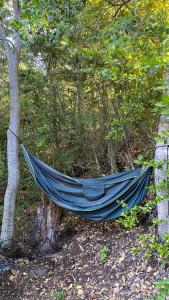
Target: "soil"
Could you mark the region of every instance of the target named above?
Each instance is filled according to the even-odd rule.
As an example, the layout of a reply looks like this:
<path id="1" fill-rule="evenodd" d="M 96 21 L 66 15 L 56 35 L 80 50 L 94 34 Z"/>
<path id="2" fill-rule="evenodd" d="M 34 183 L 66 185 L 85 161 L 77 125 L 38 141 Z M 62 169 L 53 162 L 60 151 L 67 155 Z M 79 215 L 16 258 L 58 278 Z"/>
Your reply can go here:
<path id="1" fill-rule="evenodd" d="M 0 257 L 0 266 L 5 263 L 4 271 L 0 271 L 0 300 L 29 300 L 53 300 L 51 299 L 78 300 L 82 299 L 89 300 L 145 300 L 149 297 L 155 295 L 154 282 L 160 279 L 166 279 L 169 274 L 169 268 L 161 266 L 157 257 L 145 258 L 143 250 L 134 256 L 131 252 L 131 247 L 138 247 L 138 236 L 142 233 L 146 233 L 149 229 L 146 223 L 130 230 L 125 230 L 118 222 L 97 222 L 73 216 L 69 216 L 61 226 L 61 234 L 56 253 L 44 257 L 36 255 L 28 251 L 28 253 L 19 258 L 8 258 Z M 108 250 L 102 260 L 101 254 L 105 245 Z M 55 292 L 63 292 L 61 294 Z"/>

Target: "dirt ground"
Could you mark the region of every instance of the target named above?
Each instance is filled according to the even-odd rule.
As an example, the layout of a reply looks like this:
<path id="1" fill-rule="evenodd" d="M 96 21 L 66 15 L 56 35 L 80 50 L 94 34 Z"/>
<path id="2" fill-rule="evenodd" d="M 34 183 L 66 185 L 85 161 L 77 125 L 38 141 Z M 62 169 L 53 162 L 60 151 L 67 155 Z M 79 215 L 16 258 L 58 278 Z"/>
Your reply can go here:
<path id="1" fill-rule="evenodd" d="M 11 268 L 0 273 L 0 300 L 17 300 L 22 299 L 29 300 L 53 300 L 51 299 L 78 300 L 82 299 L 89 300 L 145 300 L 155 292 L 153 283 L 158 280 L 167 278 L 169 274 L 169 267 L 162 268 L 157 258 L 144 259 L 143 251 L 136 255 L 131 254 L 131 248 L 138 246 L 137 238 L 140 233 L 144 233 L 148 231 L 148 226 L 146 223 L 130 230 L 124 229 L 120 224 L 113 222 L 97 222 L 73 216 L 71 216 L 61 225 L 61 233 L 59 245 L 59 251 L 51 255 L 43 257 L 30 254 L 26 256 L 18 259 L 0 258 L 0 263 L 11 263 Z M 101 260 L 101 255 L 104 253 L 105 245 L 108 250 L 105 255 L 105 259 Z M 63 292 L 58 294 L 54 292 Z"/>

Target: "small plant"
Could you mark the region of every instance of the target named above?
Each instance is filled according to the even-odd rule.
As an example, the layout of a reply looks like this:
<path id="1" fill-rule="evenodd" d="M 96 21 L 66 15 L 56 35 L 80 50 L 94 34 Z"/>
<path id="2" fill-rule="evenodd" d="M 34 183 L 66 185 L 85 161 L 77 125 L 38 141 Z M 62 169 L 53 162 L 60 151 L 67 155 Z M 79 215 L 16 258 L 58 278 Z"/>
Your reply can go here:
<path id="1" fill-rule="evenodd" d="M 144 215 L 152 210 L 155 206 L 156 205 L 163 200 L 163 197 L 159 196 L 158 196 L 152 200 L 147 202 L 144 206 L 139 205 L 132 207 L 134 208 L 130 208 L 122 201 L 118 201 L 118 202 L 125 210 L 121 213 L 121 217 L 116 221 L 123 225 L 126 229 L 130 229 L 138 225 L 140 220 L 140 216 L 143 215 Z M 151 185 L 151 190 L 149 191 L 152 191 L 153 187 Z"/>
<path id="2" fill-rule="evenodd" d="M 163 243 L 159 242 L 155 234 L 151 232 L 147 234 L 142 234 L 140 237 L 140 243 L 143 249 L 144 247 L 145 249 L 145 257 L 149 257 L 152 256 L 153 253 L 157 253 L 159 256 L 164 265 L 168 263 L 169 257 L 169 234 L 165 234 L 163 238 L 164 240 L 164 242 Z"/>
<path id="3" fill-rule="evenodd" d="M 137 206 L 133 207 L 130 211 L 128 210 L 122 212 L 121 215 L 121 216 L 118 221 L 120 223 L 127 229 L 130 229 L 136 226 L 139 222 L 139 218 L 138 214 L 139 212 L 139 208 L 140 207 Z"/>
<path id="4" fill-rule="evenodd" d="M 51 294 L 54 299 L 59 300 L 64 300 L 65 298 L 64 291 L 53 291 L 52 294 Z"/>
<path id="5" fill-rule="evenodd" d="M 169 279 L 164 279 L 166 280 L 161 280 L 156 282 L 155 285 L 155 287 L 159 289 L 159 293 L 156 298 L 156 300 L 165 300 L 168 295 L 169 297 Z"/>
<path id="6" fill-rule="evenodd" d="M 99 258 L 101 262 L 105 260 L 108 256 L 110 252 L 110 250 L 107 245 L 105 245 L 101 247 L 99 255 Z"/>
<path id="7" fill-rule="evenodd" d="M 132 247 L 131 249 L 131 253 L 134 255 L 136 255 L 141 251 L 136 247 Z"/>
<path id="8" fill-rule="evenodd" d="M 139 165 L 143 163 L 144 158 L 143 155 L 138 155 L 137 159 L 134 160 L 134 163 Z"/>
<path id="9" fill-rule="evenodd" d="M 155 289 L 156 287 L 159 291 L 159 292 L 156 296 L 152 298 L 148 298 L 147 300 L 167 300 L 169 295 L 169 279 L 164 279 L 166 280 L 162 280 L 155 282 Z"/>

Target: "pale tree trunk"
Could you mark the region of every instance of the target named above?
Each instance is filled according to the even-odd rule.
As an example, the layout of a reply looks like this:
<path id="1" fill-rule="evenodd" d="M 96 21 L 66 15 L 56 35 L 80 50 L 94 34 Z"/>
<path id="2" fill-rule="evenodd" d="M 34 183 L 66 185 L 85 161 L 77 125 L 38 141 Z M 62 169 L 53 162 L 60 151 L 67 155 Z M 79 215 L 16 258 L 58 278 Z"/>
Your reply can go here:
<path id="1" fill-rule="evenodd" d="M 95 147 L 92 141 L 91 142 L 92 148 L 95 161 L 97 170 L 97 175 L 100 176 L 101 169 L 100 166 L 96 151 Z"/>
<path id="2" fill-rule="evenodd" d="M 160 239 L 163 239 L 164 234 L 169 233 L 169 199 L 165 199 L 167 192 L 165 188 L 158 188 L 158 186 L 162 181 L 166 181 L 168 180 L 166 171 L 168 166 L 164 165 L 163 170 L 161 170 L 157 168 L 155 170 L 155 176 L 156 194 L 157 196 L 164 197 L 164 201 L 163 199 L 157 206 L 158 215 L 158 219 L 162 221 L 158 227 L 158 235 Z M 165 160 L 166 160 L 169 155 L 169 148 L 167 150 L 167 146 L 162 142 L 156 142 L 155 161 L 157 162 Z M 160 118 L 158 130 L 158 135 L 162 135 L 164 131 L 169 130 L 169 121 L 166 117 L 166 116 L 162 115 Z M 166 75 L 166 80 L 169 80 L 169 74 Z M 169 143 L 169 139 L 168 138 L 167 144 Z M 166 154 L 168 150 L 168 155 Z"/>
<path id="3" fill-rule="evenodd" d="M 8 171 L 8 180 L 7 187 L 4 200 L 4 208 L 2 224 L 1 235 L 0 242 L 1 240 L 1 247 L 4 248 L 10 247 L 12 245 L 12 241 L 14 230 L 14 214 L 16 197 L 19 183 L 19 171 L 18 148 L 18 140 L 15 136 L 19 136 L 20 116 L 19 96 L 18 73 L 18 68 L 21 46 L 18 32 L 14 34 L 16 35 L 13 38 L 13 47 L 8 43 L 6 33 L 4 29 L 2 24 L 0 24 L 0 34 L 3 41 L 3 44 L 6 51 L 9 71 L 10 98 L 10 104 L 9 102 L 10 110 L 10 114 L 9 127 L 11 131 L 8 130 L 7 135 L 7 149 Z M 13 0 L 13 18 L 18 20 L 19 16 L 19 0 Z"/>
<path id="4" fill-rule="evenodd" d="M 108 158 L 111 169 L 111 172 L 117 172 L 117 166 L 115 157 L 115 153 L 113 145 L 112 146 L 112 141 L 108 141 Z"/>

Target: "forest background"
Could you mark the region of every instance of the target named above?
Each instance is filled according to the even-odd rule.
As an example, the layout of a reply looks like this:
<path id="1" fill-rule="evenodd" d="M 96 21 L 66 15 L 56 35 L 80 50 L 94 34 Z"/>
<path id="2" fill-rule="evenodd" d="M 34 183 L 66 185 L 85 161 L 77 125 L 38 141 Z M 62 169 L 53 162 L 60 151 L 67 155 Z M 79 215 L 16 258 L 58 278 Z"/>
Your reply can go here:
<path id="1" fill-rule="evenodd" d="M 29 150 L 46 162 L 62 172 L 75 177 L 94 177 L 113 172 L 134 168 L 139 161 L 154 159 L 155 137 L 161 112 L 167 117 L 169 113 L 168 108 L 169 98 L 167 94 L 168 82 L 165 78 L 165 74 L 168 70 L 168 61 L 169 57 L 168 46 L 168 12 L 169 5 L 168 1 L 147 0 L 143 1 L 56 1 L 21 1 L 21 19 L 12 22 L 12 28 L 20 33 L 22 44 L 22 49 L 19 67 L 19 77 L 21 116 L 21 122 L 20 139 Z M 2 200 L 5 191 L 7 180 L 6 133 L 9 126 L 9 83 L 6 56 L 2 47 L 0 57 L 1 78 L 0 79 L 0 188 Z M 17 216 L 26 211 L 32 213 L 39 200 L 39 192 L 36 188 L 27 170 L 20 154 L 21 182 L 17 200 Z M 4 4 L 1 9 L 1 21 L 11 10 Z M 0 207 L 0 220 L 2 219 L 3 204 L 1 200 Z M 30 215 L 28 219 L 31 222 Z"/>

